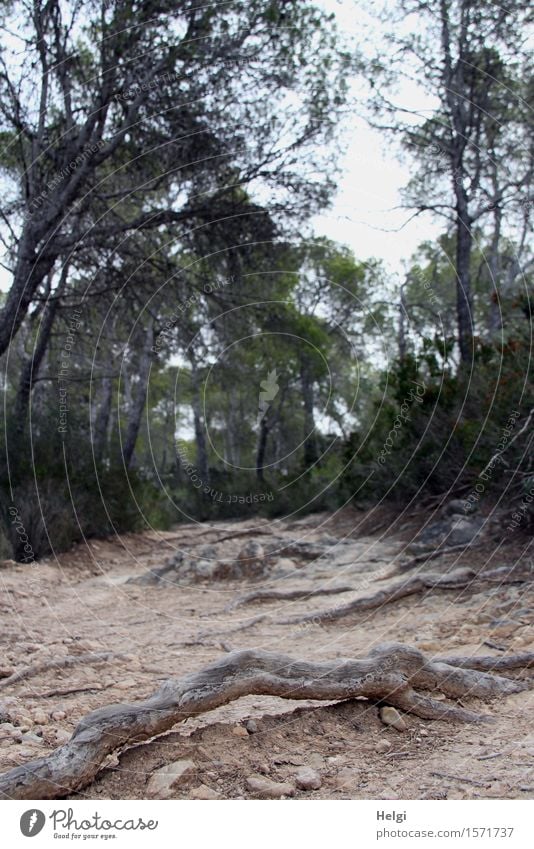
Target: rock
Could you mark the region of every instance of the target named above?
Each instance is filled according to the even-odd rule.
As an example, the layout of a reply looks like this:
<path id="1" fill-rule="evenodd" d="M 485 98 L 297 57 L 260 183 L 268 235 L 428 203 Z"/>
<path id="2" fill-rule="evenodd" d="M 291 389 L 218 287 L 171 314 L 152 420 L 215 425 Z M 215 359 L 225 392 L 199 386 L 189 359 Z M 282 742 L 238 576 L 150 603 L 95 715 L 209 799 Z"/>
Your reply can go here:
<path id="1" fill-rule="evenodd" d="M 443 516 L 450 516 L 454 514 L 462 516 L 475 513 L 477 509 L 477 505 L 471 501 L 460 499 L 451 499 L 451 501 L 447 502 L 442 509 L 441 512 Z"/>
<path id="2" fill-rule="evenodd" d="M 62 729 L 57 729 L 55 732 L 55 740 L 57 744 L 62 745 L 66 744 L 70 740 L 72 735 L 68 732 Z"/>
<path id="3" fill-rule="evenodd" d="M 115 684 L 115 688 L 121 690 L 126 690 L 131 689 L 137 686 L 137 681 L 133 678 L 125 678 Z"/>
<path id="4" fill-rule="evenodd" d="M 318 772 L 310 767 L 302 767 L 298 772 L 296 776 L 296 787 L 302 790 L 318 790 L 322 785 L 322 780 Z"/>
<path id="5" fill-rule="evenodd" d="M 216 800 L 221 799 L 221 794 L 215 790 L 203 784 L 202 783 L 199 787 L 192 789 L 188 797 L 192 799 L 203 800 Z"/>
<path id="6" fill-rule="evenodd" d="M 385 753 L 389 751 L 391 747 L 391 743 L 385 739 L 381 739 L 376 742 L 375 749 L 377 753 Z"/>
<path id="7" fill-rule="evenodd" d="M 385 725 L 390 726 L 401 732 L 407 730 L 407 724 L 399 713 L 394 707 L 389 706 L 380 707 L 380 719 Z"/>
<path id="8" fill-rule="evenodd" d="M 250 719 L 246 722 L 245 727 L 248 733 L 253 734 L 258 732 L 258 726 L 255 720 L 251 719 Z"/>
<path id="9" fill-rule="evenodd" d="M 55 721 L 61 721 L 65 719 L 66 719 L 66 713 L 61 710 L 57 710 L 51 713 L 51 718 Z"/>
<path id="10" fill-rule="evenodd" d="M 33 718 L 34 722 L 38 725 L 46 725 L 48 722 L 48 717 L 45 711 L 41 710 L 42 709 L 38 709 L 33 712 Z"/>
<path id="11" fill-rule="evenodd" d="M 259 577 L 263 574 L 265 567 L 265 552 L 263 546 L 257 541 L 251 540 L 242 547 L 237 557 L 237 564 L 241 577 L 247 577 L 252 578 Z"/>
<path id="12" fill-rule="evenodd" d="M 196 564 L 194 569 L 196 580 L 208 580 L 212 578 L 217 579 L 217 573 L 220 565 L 215 561 L 199 560 Z"/>
<path id="13" fill-rule="evenodd" d="M 320 769 L 324 768 L 325 764 L 325 759 L 324 755 L 319 753 L 313 752 L 307 756 L 306 761 L 307 761 L 307 765 L 313 768 Z"/>
<path id="14" fill-rule="evenodd" d="M 152 798 L 164 799 L 171 797 L 173 788 L 177 785 L 190 778 L 197 770 L 195 763 L 190 760 L 178 760 L 164 766 L 152 773 L 148 782 L 146 790 L 148 796 Z"/>
<path id="15" fill-rule="evenodd" d="M 334 782 L 337 788 L 345 791 L 354 790 L 357 784 L 358 778 L 359 777 L 358 772 L 354 769 L 349 767 L 345 767 L 338 772 Z"/>
<path id="16" fill-rule="evenodd" d="M 453 513 L 449 516 L 426 526 L 415 538 L 414 542 L 410 546 L 411 550 L 416 551 L 436 548 L 440 546 L 448 547 L 458 545 L 468 545 L 476 538 L 480 537 L 480 532 L 484 523 L 484 518 L 470 515 Z"/>
<path id="17" fill-rule="evenodd" d="M 42 737 L 40 737 L 33 733 L 27 733 L 23 735 L 23 743 L 30 743 L 28 744 L 34 743 L 42 745 L 44 741 L 43 741 Z"/>
<path id="18" fill-rule="evenodd" d="M 233 736 L 248 738 L 249 734 L 249 733 L 245 727 L 240 725 L 238 725 L 233 727 L 232 732 Z"/>
<path id="19" fill-rule="evenodd" d="M 280 798 L 283 796 L 293 796 L 295 792 L 295 788 L 293 784 L 288 782 L 276 782 L 264 776 L 249 776 L 246 780 L 246 786 L 248 790 L 255 794 L 269 798 Z"/>
<path id="20" fill-rule="evenodd" d="M 11 714 L 13 721 L 20 727 L 24 726 L 27 730 L 33 725 L 33 721 L 29 715 L 24 713 L 16 712 Z"/>

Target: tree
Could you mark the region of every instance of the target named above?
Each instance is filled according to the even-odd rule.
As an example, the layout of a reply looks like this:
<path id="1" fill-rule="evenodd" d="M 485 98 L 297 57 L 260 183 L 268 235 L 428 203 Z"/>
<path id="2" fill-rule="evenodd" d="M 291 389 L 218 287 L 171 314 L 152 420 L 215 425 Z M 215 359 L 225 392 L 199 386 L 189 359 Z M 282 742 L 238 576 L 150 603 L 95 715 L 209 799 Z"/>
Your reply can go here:
<path id="1" fill-rule="evenodd" d="M 62 255 L 116 235 L 173 225 L 183 231 L 228 214 L 227 194 L 255 180 L 278 189 L 278 206 L 283 209 L 285 187 L 297 192 L 290 202 L 314 206 L 324 201 L 327 181 L 311 180 L 294 169 L 298 151 L 305 155 L 330 133 L 333 117 L 342 97 L 342 64 L 327 19 L 311 5 L 292 2 L 237 2 L 201 7 L 191 0 L 123 4 L 80 2 L 68 10 L 58 1 L 29 3 L 24 0 L 7 5 L 2 12 L 3 31 L 11 34 L 10 22 L 25 20 L 22 60 L 12 63 L 12 34 L 4 40 L 0 65 L 0 107 L 4 173 L 11 178 L 9 202 L 4 204 L 3 217 L 12 263 L 13 281 L 0 315 L 0 354 L 4 352 L 27 314 L 34 298 Z M 280 109 L 280 98 L 270 96 L 277 91 L 297 93 L 296 106 L 288 96 Z M 35 81 L 39 95 L 35 100 L 25 84 L 26 76 Z"/>
<path id="2" fill-rule="evenodd" d="M 471 262 L 475 228 L 483 228 L 494 220 L 494 244 L 488 261 L 494 278 L 500 274 L 497 263 L 503 212 L 509 215 L 509 229 L 525 207 L 517 199 L 528 197 L 533 175 L 533 148 L 529 133 L 529 101 L 532 91 L 528 66 L 525 25 L 529 16 L 529 5 L 519 0 L 502 6 L 470 0 L 399 0 L 397 26 L 409 35 L 399 35 L 399 29 L 389 38 L 399 60 L 386 68 L 382 62 L 384 90 L 379 90 L 374 100 L 375 108 L 389 112 L 388 129 L 402 136 L 405 146 L 420 164 L 420 169 L 406 189 L 405 204 L 420 213 L 429 211 L 447 219 L 454 237 L 455 251 L 457 338 L 462 363 L 468 363 L 473 355 L 474 319 Z M 425 109 L 423 120 L 416 112 L 398 107 L 387 93 L 395 74 L 414 77 L 433 105 L 431 117 Z"/>

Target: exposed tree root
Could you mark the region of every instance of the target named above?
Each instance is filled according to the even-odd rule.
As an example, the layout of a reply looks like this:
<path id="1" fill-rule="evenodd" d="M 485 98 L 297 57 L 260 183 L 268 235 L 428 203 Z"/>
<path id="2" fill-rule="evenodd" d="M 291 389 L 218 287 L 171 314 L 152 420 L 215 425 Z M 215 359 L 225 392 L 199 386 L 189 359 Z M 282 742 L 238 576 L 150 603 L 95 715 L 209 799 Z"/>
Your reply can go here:
<path id="1" fill-rule="evenodd" d="M 477 587 L 483 583 L 499 583 L 524 582 L 532 579 L 532 574 L 523 570 L 504 568 L 478 573 L 469 569 L 461 569 L 441 575 L 431 573 L 421 574 L 386 589 L 380 591 L 371 596 L 356 599 L 338 607 L 279 620 L 279 624 L 292 624 L 306 622 L 318 624 L 337 620 L 353 614 L 375 609 L 409 596 L 424 593 L 429 590 L 452 590 Z"/>
<path id="2" fill-rule="evenodd" d="M 467 551 L 476 547 L 473 543 L 468 543 L 438 548 L 432 551 L 425 552 L 415 556 L 408 561 L 400 562 L 395 570 L 388 575 L 377 580 L 384 580 L 388 577 L 392 577 L 396 574 L 402 573 L 410 570 L 421 563 L 426 563 L 428 561 L 453 553 L 457 553 L 461 551 Z"/>
<path id="3" fill-rule="evenodd" d="M 429 660 L 417 649 L 399 644 L 386 644 L 375 648 L 365 659 L 313 663 L 278 654 L 253 650 L 237 651 L 195 673 L 167 682 L 149 699 L 133 704 L 110 705 L 90 713 L 79 723 L 69 742 L 49 755 L 15 768 L 0 776 L 0 798 L 25 799 L 44 799 L 61 797 L 90 784 L 109 754 L 123 746 L 151 738 L 166 731 L 185 718 L 206 712 L 246 695 L 265 695 L 291 699 L 343 700 L 363 696 L 375 701 L 386 702 L 423 718 L 480 721 L 486 718 L 474 712 L 441 702 L 416 692 L 438 690 L 450 697 L 472 696 L 486 699 L 523 691 L 529 686 L 523 682 Z"/>
<path id="4" fill-rule="evenodd" d="M 534 652 L 522 652 L 513 655 L 492 657 L 492 656 L 451 657 L 439 658 L 439 662 L 454 666 L 459 667 L 491 672 L 521 668 L 525 669 L 534 668 Z"/>
<path id="5" fill-rule="evenodd" d="M 104 662 L 124 656 L 114 652 L 102 652 L 100 653 L 88 653 L 77 655 L 68 655 L 64 657 L 42 662 L 22 669 L 6 678 L 0 680 L 0 690 L 12 685 L 18 682 L 51 670 L 64 668 L 80 664 L 91 664 Z"/>
<path id="6" fill-rule="evenodd" d="M 284 601 L 305 598 L 305 599 L 321 595 L 331 595 L 355 591 L 355 588 L 350 586 L 338 586 L 313 590 L 309 589 L 279 590 L 260 590 L 252 592 L 238 598 L 224 609 L 230 611 L 242 605 L 252 603 L 258 601 L 283 600 Z"/>
<path id="7" fill-rule="evenodd" d="M 206 535 L 221 534 L 223 529 L 211 528 L 203 529 L 197 534 L 187 536 L 182 534 L 175 535 L 164 538 L 151 541 L 151 547 L 136 553 L 137 555 L 150 554 L 154 548 L 158 547 L 165 543 L 169 542 L 179 541 L 185 546 L 195 545 L 200 541 L 205 541 Z M 225 535 L 213 541 L 213 544 L 218 544 L 226 541 L 248 536 L 273 536 L 273 532 L 268 530 L 264 530 L 261 526 L 258 528 L 245 529 L 241 531 Z"/>
<path id="8" fill-rule="evenodd" d="M 199 632 L 196 637 L 182 644 L 186 646 L 206 645 L 206 640 L 210 638 L 216 638 L 225 637 L 247 629 L 265 621 L 272 620 L 271 614 L 260 614 L 260 615 L 248 618 L 241 624 L 229 629 L 206 631 Z"/>

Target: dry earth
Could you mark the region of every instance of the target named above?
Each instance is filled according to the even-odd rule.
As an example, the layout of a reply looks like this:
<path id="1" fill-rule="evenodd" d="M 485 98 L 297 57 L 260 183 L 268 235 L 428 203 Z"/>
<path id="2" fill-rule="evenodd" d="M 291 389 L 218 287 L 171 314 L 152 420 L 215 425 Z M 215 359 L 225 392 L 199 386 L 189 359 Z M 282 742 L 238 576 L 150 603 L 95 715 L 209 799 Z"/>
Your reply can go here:
<path id="1" fill-rule="evenodd" d="M 393 584 L 400 579 L 390 575 L 405 554 L 416 525 L 396 527 L 352 509 L 334 515 L 318 515 L 294 522 L 228 522 L 209 525 L 181 525 L 172 532 L 131 535 L 79 545 L 55 559 L 24 567 L 8 561 L 0 565 L 2 658 L 0 668 L 0 773 L 39 756 L 66 741 L 83 714 L 105 704 L 146 698 L 163 680 L 197 670 L 232 649 L 255 647 L 313 660 L 364 655 L 379 642 L 396 641 L 416 646 L 432 657 L 450 654 L 501 654 L 533 648 L 534 598 L 529 584 L 474 588 L 464 591 L 432 591 L 328 624 L 278 624 L 276 620 L 341 604 Z M 318 772 L 321 788 L 312 790 L 295 789 L 295 798 L 445 799 L 530 797 L 534 788 L 534 700 L 529 691 L 489 704 L 468 700 L 463 705 L 493 715 L 492 724 L 469 725 L 405 716 L 407 730 L 400 732 L 381 723 L 377 706 L 363 699 L 337 704 L 283 701 L 272 697 L 247 697 L 176 727 L 172 732 L 116 754 L 89 787 L 71 798 L 144 798 L 153 771 L 179 759 L 194 762 L 169 792 L 170 799 L 204 795 L 230 799 L 255 797 L 246 780 L 254 775 L 293 785 L 298 771 L 307 766 Z M 190 556 L 233 562 L 244 545 L 256 539 L 262 546 L 283 540 L 325 545 L 326 554 L 313 560 L 287 555 L 273 559 L 273 571 L 255 580 L 145 585 L 127 582 L 159 567 L 178 549 Z M 466 553 L 444 555 L 421 568 L 434 573 L 462 566 L 510 565 L 527 557 L 527 541 L 497 549 L 489 541 Z M 292 600 L 263 600 L 228 609 L 238 596 L 261 589 L 323 589 L 350 584 L 352 592 Z M 29 665 L 94 652 L 119 653 L 106 661 L 75 664 L 9 683 L 6 676 Z"/>

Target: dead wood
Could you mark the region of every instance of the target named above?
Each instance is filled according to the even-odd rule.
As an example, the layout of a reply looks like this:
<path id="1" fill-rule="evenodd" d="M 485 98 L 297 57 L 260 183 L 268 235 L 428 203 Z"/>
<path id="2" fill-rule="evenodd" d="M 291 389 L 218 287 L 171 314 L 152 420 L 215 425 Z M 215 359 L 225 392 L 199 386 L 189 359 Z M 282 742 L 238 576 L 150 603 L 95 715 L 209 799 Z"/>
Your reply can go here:
<path id="1" fill-rule="evenodd" d="M 169 680 L 150 698 L 136 703 L 109 705 L 89 714 L 81 720 L 69 741 L 50 754 L 17 767 L 0 776 L 0 798 L 21 799 L 45 799 L 62 797 L 88 785 L 111 753 L 127 745 L 149 739 L 170 729 L 177 723 L 247 695 L 265 695 L 291 699 L 344 700 L 362 696 L 377 702 L 390 704 L 423 718 L 480 721 L 488 717 L 434 699 L 417 691 L 440 691 L 448 697 L 456 698 L 467 695 L 484 699 L 520 692 L 529 686 L 523 682 L 429 660 L 418 649 L 394 643 L 377 646 L 365 659 L 316 662 L 298 660 L 284 655 L 256 650 L 236 651 L 200 670 L 177 680 Z"/>

